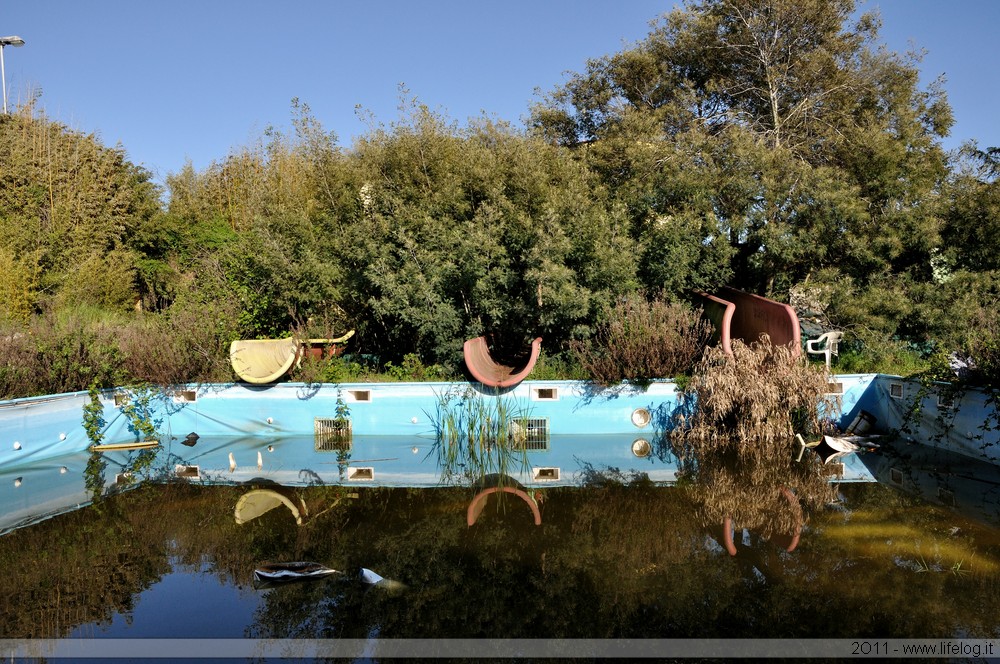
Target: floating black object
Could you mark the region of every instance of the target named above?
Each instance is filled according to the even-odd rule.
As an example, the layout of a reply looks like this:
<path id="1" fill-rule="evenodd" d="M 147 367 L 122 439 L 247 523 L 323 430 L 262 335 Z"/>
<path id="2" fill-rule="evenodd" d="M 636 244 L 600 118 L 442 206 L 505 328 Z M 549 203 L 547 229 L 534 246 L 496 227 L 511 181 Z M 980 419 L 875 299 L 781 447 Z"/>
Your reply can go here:
<path id="1" fill-rule="evenodd" d="M 190 432 L 181 443 L 187 446 L 193 447 L 199 439 L 199 435 L 194 432 Z"/>

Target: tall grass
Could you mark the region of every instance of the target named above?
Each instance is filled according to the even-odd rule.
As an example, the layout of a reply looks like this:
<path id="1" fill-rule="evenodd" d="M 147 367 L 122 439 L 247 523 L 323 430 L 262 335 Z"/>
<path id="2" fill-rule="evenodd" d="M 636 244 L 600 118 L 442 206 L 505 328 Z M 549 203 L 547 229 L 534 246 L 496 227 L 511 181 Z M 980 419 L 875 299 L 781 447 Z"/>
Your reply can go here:
<path id="1" fill-rule="evenodd" d="M 525 471 L 529 467 L 526 448 L 524 444 L 527 432 L 524 423 L 530 413 L 513 398 L 500 394 L 484 396 L 470 388 L 462 390 L 450 390 L 438 395 L 434 420 L 439 464 L 442 470 L 442 480 L 447 483 L 458 482 L 473 484 L 479 483 L 489 475 L 498 475 L 501 481 Z"/>
<path id="2" fill-rule="evenodd" d="M 139 383 L 168 386 L 186 383 L 232 380 L 227 347 L 233 334 L 220 305 L 203 309 L 176 306 L 165 314 L 124 314 L 87 306 L 75 306 L 42 313 L 26 323 L 9 323 L 0 326 L 0 354 L 5 360 L 0 366 L 0 397 L 4 399 L 87 390 L 92 385 L 103 388 Z"/>

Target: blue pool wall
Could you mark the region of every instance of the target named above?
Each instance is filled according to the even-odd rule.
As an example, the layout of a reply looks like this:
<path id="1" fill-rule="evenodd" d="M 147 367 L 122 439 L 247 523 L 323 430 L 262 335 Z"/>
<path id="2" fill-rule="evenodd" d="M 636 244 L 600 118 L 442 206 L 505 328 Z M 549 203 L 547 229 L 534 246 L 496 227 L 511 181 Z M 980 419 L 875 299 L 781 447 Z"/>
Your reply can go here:
<path id="1" fill-rule="evenodd" d="M 475 383 L 365 383 L 312 385 L 288 382 L 263 387 L 240 383 L 189 385 L 156 395 L 151 401 L 152 415 L 164 440 L 178 440 L 193 432 L 203 437 L 264 439 L 313 436 L 316 418 L 336 418 L 339 396 L 349 409 L 354 437 L 408 437 L 433 441 L 435 412 L 442 396 L 469 393 L 491 398 L 496 394 Z M 845 429 L 863 410 L 874 417 L 877 432 L 904 429 L 903 437 L 992 462 L 1000 462 L 1000 433 L 991 394 L 974 388 L 955 393 L 942 386 L 928 388 L 917 381 L 887 375 L 851 374 L 831 377 L 832 412 L 825 414 Z M 678 405 L 678 393 L 675 384 L 666 380 L 643 386 L 625 384 L 604 388 L 582 381 L 528 381 L 500 394 L 503 399 L 532 418 L 546 419 L 552 437 L 622 436 L 651 437 L 663 429 Z M 0 402 L 0 470 L 29 465 L 54 457 L 88 450 L 90 443 L 83 425 L 83 408 L 90 400 L 86 391 Z M 103 441 L 109 443 L 136 441 L 139 437 L 116 402 L 126 391 L 111 389 L 100 394 L 104 420 Z M 639 408 L 650 412 L 649 422 L 637 427 L 632 416 Z M 913 403 L 920 403 L 913 417 Z"/>
<path id="2" fill-rule="evenodd" d="M 958 387 L 944 383 L 928 383 L 896 376 L 880 375 L 863 397 L 863 408 L 876 417 L 878 429 L 898 431 L 901 439 L 932 448 L 960 454 L 987 463 L 1000 464 L 1000 423 L 997 396 L 993 391 L 968 387 Z"/>
<path id="3" fill-rule="evenodd" d="M 190 385 L 155 395 L 150 404 L 161 438 L 156 467 L 169 475 L 179 467 L 197 468 L 197 483 L 256 484 L 431 487 L 463 483 L 463 478 L 445 478 L 435 442 L 434 417 L 441 396 L 466 393 L 494 396 L 474 383 L 417 383 L 318 385 L 286 383 L 263 387 L 241 384 Z M 624 478 L 640 472 L 656 483 L 675 482 L 679 464 L 656 436 L 679 404 L 676 386 L 670 382 L 603 388 L 577 381 L 527 381 L 501 396 L 530 417 L 547 420 L 550 444 L 526 452 L 526 465 L 510 474 L 524 485 L 535 488 L 583 483 L 591 471 L 619 470 Z M 83 426 L 83 409 L 91 397 L 81 392 L 0 402 L 0 533 L 88 504 L 93 492 L 84 485 L 90 444 Z M 844 429 L 862 413 L 875 422 L 875 432 L 900 431 L 901 444 L 915 443 L 913 450 L 943 450 L 993 468 L 1000 462 L 996 409 L 990 394 L 979 390 L 950 391 L 946 385 L 930 385 L 887 375 L 856 374 L 831 377 L 831 412 L 823 413 Z M 353 431 L 351 450 L 347 455 L 317 448 L 314 419 L 337 417 L 338 395 L 350 409 Z M 110 390 L 99 394 L 104 418 L 103 439 L 108 444 L 139 441 L 117 402 L 125 390 Z M 838 481 L 877 481 L 881 454 L 848 455 Z M 105 492 L 130 487 L 124 472 L 136 452 L 105 452 Z M 640 440 L 650 444 L 654 452 L 645 458 L 633 455 L 633 446 Z M 193 432 L 201 436 L 195 446 L 183 445 L 184 437 Z M 632 418 L 638 408 L 650 412 L 649 422 Z M 371 474 L 359 479 L 351 473 L 363 469 Z M 541 479 L 539 468 L 557 472 Z"/>
<path id="4" fill-rule="evenodd" d="M 474 383 L 369 383 L 308 385 L 300 383 L 283 383 L 267 386 L 233 383 L 183 386 L 155 396 L 151 401 L 152 416 L 164 438 L 182 438 L 192 432 L 204 437 L 255 437 L 312 436 L 317 418 L 336 418 L 339 397 L 349 409 L 354 436 L 410 436 L 432 439 L 438 403 L 444 395 L 460 395 L 468 391 L 488 398 L 496 394 Z M 499 396 L 530 417 L 547 419 L 550 435 L 652 435 L 663 427 L 678 406 L 678 393 L 674 382 L 662 381 L 642 386 L 625 384 L 604 388 L 585 381 L 526 381 Z M 86 450 L 91 445 L 83 425 L 83 408 L 90 400 L 86 391 L 0 402 L 0 467 L 30 464 L 52 456 Z M 872 388 L 878 377 L 870 374 L 837 375 L 836 409 L 827 415 L 845 427 L 861 409 L 880 412 Z M 116 402 L 126 391 L 110 390 L 100 393 L 104 420 L 103 443 L 137 441 L 139 437 Z M 639 427 L 633 421 L 633 412 L 644 408 L 652 417 Z"/>
<path id="5" fill-rule="evenodd" d="M 313 436 L 316 418 L 336 418 L 339 396 L 348 408 L 354 436 L 409 436 L 433 438 L 435 413 L 441 396 L 469 392 L 489 397 L 496 394 L 470 383 L 367 383 L 332 385 L 284 383 L 264 387 L 237 383 L 181 386 L 154 397 L 151 402 L 152 417 L 163 437 L 182 437 L 192 432 L 209 437 L 240 437 Z M 632 424 L 632 412 L 643 407 L 655 418 L 665 418 L 678 402 L 674 383 L 661 382 L 642 387 L 623 385 L 603 390 L 580 381 L 531 381 L 501 393 L 500 397 L 533 418 L 547 418 L 551 434 L 589 435 L 651 431 L 658 422 L 654 419 L 641 428 Z M 0 466 L 34 462 L 47 456 L 88 449 L 90 443 L 83 425 L 83 409 L 90 399 L 86 391 L 0 402 Z M 141 437 L 129 428 L 129 421 L 116 402 L 126 390 L 112 390 L 101 392 L 104 423 L 103 443 L 136 441 Z"/>

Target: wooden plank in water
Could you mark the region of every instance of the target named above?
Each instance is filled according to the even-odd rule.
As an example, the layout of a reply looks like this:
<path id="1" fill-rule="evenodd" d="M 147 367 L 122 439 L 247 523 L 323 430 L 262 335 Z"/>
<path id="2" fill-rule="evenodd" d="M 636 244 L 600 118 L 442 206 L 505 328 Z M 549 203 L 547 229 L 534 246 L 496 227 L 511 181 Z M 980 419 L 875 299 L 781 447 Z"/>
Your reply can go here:
<path id="1" fill-rule="evenodd" d="M 91 451 L 103 452 L 110 451 L 126 451 L 131 450 L 146 449 L 158 446 L 160 443 L 156 440 L 116 443 L 93 445 L 88 449 Z"/>

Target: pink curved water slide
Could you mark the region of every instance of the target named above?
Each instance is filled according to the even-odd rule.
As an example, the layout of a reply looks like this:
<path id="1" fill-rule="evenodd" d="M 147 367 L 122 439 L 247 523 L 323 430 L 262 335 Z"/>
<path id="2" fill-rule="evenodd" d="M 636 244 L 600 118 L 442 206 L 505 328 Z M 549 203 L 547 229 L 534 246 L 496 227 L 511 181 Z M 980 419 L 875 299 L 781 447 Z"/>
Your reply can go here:
<path id="1" fill-rule="evenodd" d="M 498 363 L 492 357 L 485 337 L 478 337 L 465 342 L 463 350 L 466 365 L 473 378 L 485 386 L 501 388 L 513 387 L 525 379 L 531 372 L 540 355 L 541 337 L 534 339 L 531 344 L 530 354 L 524 364 L 516 367 Z"/>
<path id="2" fill-rule="evenodd" d="M 766 333 L 773 345 L 789 345 L 794 355 L 801 355 L 801 339 L 798 317 L 791 306 L 766 298 L 724 286 L 716 294 L 698 293 L 702 300 L 704 316 L 712 322 L 715 330 L 713 340 L 720 345 L 726 353 L 731 353 L 731 339 L 738 339 L 750 344 Z"/>

